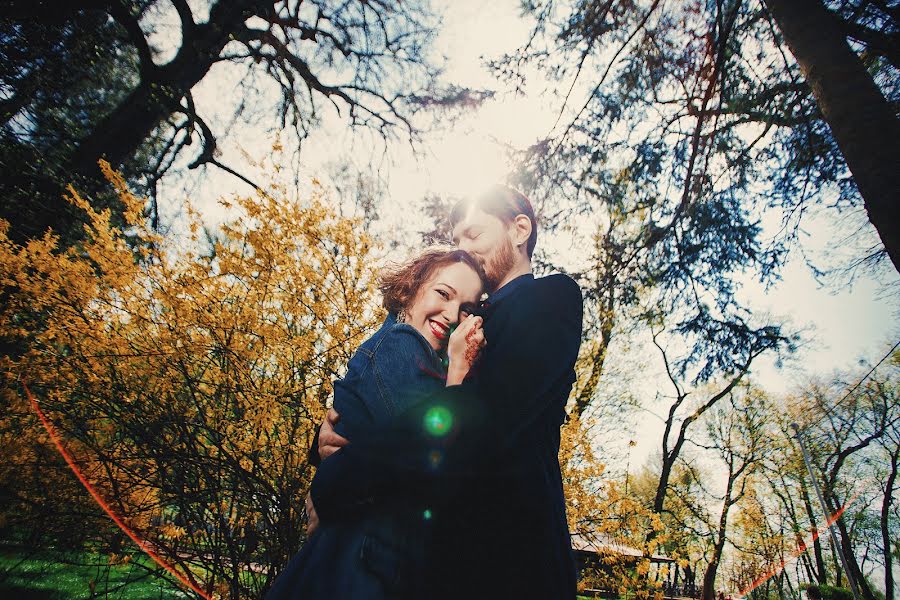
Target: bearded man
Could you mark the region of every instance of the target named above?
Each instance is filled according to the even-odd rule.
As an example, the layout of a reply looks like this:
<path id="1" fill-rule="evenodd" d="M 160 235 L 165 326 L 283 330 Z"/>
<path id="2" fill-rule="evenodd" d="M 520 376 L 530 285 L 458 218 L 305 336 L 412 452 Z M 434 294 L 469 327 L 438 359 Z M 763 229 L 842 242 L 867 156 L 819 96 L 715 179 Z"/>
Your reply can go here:
<path id="1" fill-rule="evenodd" d="M 534 278 L 531 261 L 537 238 L 537 223 L 531 203 L 522 193 L 498 184 L 479 197 L 458 203 L 451 211 L 454 243 L 478 260 L 486 273 L 490 293 L 480 309 L 486 343 L 473 376 L 435 397 L 425 398 L 415 409 L 397 419 L 395 426 L 367 439 L 345 440 L 332 430 L 339 415 L 331 411 L 320 429 L 315 449 L 321 462 L 311 488 L 309 511 L 318 519 L 344 518 L 378 503 L 415 499 L 422 507 L 422 525 L 429 533 L 419 573 L 395 573 L 385 557 L 385 579 L 406 578 L 409 597 L 467 599 L 530 598 L 552 600 L 576 597 L 576 576 L 567 522 L 558 454 L 566 404 L 575 378 L 574 367 L 581 341 L 582 295 L 577 283 L 563 274 Z"/>

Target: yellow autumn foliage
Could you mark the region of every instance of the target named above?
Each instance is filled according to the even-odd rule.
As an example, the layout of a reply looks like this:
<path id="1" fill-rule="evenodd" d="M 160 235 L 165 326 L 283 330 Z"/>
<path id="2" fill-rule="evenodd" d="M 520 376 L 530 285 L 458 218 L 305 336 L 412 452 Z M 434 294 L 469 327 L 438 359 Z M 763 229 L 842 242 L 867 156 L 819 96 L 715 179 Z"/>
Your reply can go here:
<path id="1" fill-rule="evenodd" d="M 666 539 L 662 520 L 638 498 L 622 489 L 618 482 L 604 476 L 605 466 L 594 456 L 589 438 L 590 423 L 584 423 L 573 414 L 562 429 L 560 455 L 570 532 L 591 544 L 599 553 L 592 553 L 591 561 L 580 574 L 579 590 L 603 590 L 637 598 L 662 598 L 661 582 L 665 579 L 665 572 L 658 573 L 658 578 L 651 577 L 651 555 L 659 553 Z M 640 553 L 638 557 L 628 555 L 633 551 Z"/>
<path id="2" fill-rule="evenodd" d="M 85 242 L 63 251 L 52 232 L 21 247 L 8 240 L 8 225 L 0 223 L 0 339 L 9 349 L 2 358 L 4 416 L 0 428 L 0 484 L 19 495 L 14 511 L 26 512 L 43 500 L 68 513 L 55 516 L 87 541 L 98 537 L 113 550 L 109 539 L 118 535 L 65 470 L 21 394 L 19 380 L 28 384 L 86 476 L 117 513 L 175 564 L 191 563 L 211 589 L 225 589 L 231 597 L 252 597 L 269 584 L 267 571 L 250 565 L 283 563 L 302 542 L 302 504 L 311 473 L 306 456 L 314 429 L 324 414 L 331 387 L 355 349 L 381 319 L 375 300 L 372 245 L 356 221 L 339 217 L 329 208 L 325 191 L 317 184 L 308 198 L 290 199 L 286 188 L 274 184 L 254 194 L 222 202 L 233 216 L 209 243 L 197 212 L 187 208 L 187 238 L 165 238 L 148 229 L 142 216 L 143 201 L 131 194 L 122 178 L 103 163 L 102 169 L 126 208 L 124 231 L 111 226 L 109 211 L 98 212 L 71 187 L 68 198 L 87 218 Z M 85 512 L 99 516 L 85 523 Z M 48 477 L 60 487 L 42 483 Z"/>

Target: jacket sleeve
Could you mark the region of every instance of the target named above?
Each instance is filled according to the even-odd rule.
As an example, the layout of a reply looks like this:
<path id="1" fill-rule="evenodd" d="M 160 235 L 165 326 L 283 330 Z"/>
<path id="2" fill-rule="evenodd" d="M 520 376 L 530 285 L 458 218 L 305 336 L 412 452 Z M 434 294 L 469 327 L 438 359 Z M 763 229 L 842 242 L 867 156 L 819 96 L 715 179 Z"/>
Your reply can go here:
<path id="1" fill-rule="evenodd" d="M 363 400 L 368 406 L 376 428 L 389 427 L 391 422 L 417 404 L 429 398 L 445 386 L 446 378 L 440 367 L 436 363 L 426 341 L 410 325 L 396 325 L 385 336 L 372 356 L 371 371 L 371 385 L 366 385 L 366 390 L 375 389 L 375 394 L 368 394 Z"/>
<path id="2" fill-rule="evenodd" d="M 393 418 L 420 400 L 433 394 L 444 386 L 445 376 L 436 364 L 427 343 L 410 325 L 395 325 L 381 340 L 370 358 L 362 360 L 366 355 L 358 351 L 350 361 L 347 374 L 334 385 L 334 407 L 341 413 L 340 434 L 353 439 L 371 425 L 384 426 Z M 317 468 L 321 462 L 318 450 L 319 430 L 317 429 L 307 454 L 308 462 Z M 351 414 L 347 413 L 348 408 L 352 408 Z"/>
<path id="3" fill-rule="evenodd" d="M 464 479 L 485 465 L 515 464 L 516 457 L 514 449 L 538 428 L 556 425 L 564 410 L 554 389 L 560 386 L 567 392 L 572 382 L 581 337 L 582 301 L 580 289 L 572 279 L 559 275 L 545 278 L 535 285 L 527 298 L 511 297 L 504 302 L 513 302 L 504 321 L 509 330 L 495 332 L 496 340 L 488 340 L 491 350 L 479 367 L 478 377 L 437 392 L 415 405 L 384 427 L 375 428 L 323 461 L 312 483 L 313 500 L 321 518 L 337 517 L 363 504 L 409 493 L 424 498 L 439 488 L 434 485 L 444 480 Z M 444 428 L 435 431 L 436 423 Z"/>

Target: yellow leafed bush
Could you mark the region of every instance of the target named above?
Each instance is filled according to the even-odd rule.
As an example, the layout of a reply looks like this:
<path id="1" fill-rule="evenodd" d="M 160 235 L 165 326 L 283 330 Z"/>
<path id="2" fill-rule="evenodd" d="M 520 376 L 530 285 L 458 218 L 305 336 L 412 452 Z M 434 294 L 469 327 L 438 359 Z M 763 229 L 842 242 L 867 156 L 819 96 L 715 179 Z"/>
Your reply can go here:
<path id="1" fill-rule="evenodd" d="M 659 578 L 650 577 L 651 555 L 659 553 L 666 538 L 662 521 L 644 502 L 623 490 L 618 483 L 604 476 L 605 468 L 593 454 L 588 433 L 590 429 L 574 414 L 562 429 L 560 455 L 570 532 L 592 546 L 588 555 L 582 554 L 579 590 L 594 589 L 636 598 L 662 598 L 661 582 L 666 572 L 658 573 Z M 631 552 L 637 552 L 641 556 L 633 556 Z"/>
<path id="2" fill-rule="evenodd" d="M 234 217 L 208 242 L 197 214 L 188 209 L 189 238 L 179 245 L 147 229 L 141 214 L 143 203 L 106 164 L 103 169 L 125 206 L 126 231 L 110 227 L 109 212 L 97 212 L 71 187 L 69 199 L 87 215 L 86 241 L 73 249 L 59 250 L 52 233 L 21 247 L 9 241 L 5 224 L 0 227 L 0 338 L 8 349 L 2 359 L 5 414 L 0 431 L 0 482 L 16 498 L 3 516 L 7 527 L 20 522 L 43 500 L 56 506 L 57 521 L 75 528 L 84 542 L 98 541 L 115 550 L 117 534 L 102 517 L 85 523 L 84 510 L 100 515 L 64 471 L 18 388 L 19 377 L 29 385 L 82 469 L 116 511 L 175 563 L 192 564 L 201 580 L 236 597 L 255 595 L 268 584 L 268 565 L 281 564 L 302 542 L 301 508 L 311 473 L 305 456 L 315 427 L 323 416 L 333 379 L 340 375 L 351 354 L 381 318 L 375 303 L 372 246 L 353 220 L 339 218 L 328 206 L 324 191 L 314 185 L 310 198 L 292 201 L 279 185 L 226 203 Z"/>

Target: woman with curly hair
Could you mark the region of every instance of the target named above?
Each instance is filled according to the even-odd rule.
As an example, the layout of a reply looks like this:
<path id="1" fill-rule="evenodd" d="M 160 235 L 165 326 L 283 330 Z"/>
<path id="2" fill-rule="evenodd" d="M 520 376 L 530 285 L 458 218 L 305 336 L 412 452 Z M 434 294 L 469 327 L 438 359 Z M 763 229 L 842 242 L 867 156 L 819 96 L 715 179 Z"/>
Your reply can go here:
<path id="1" fill-rule="evenodd" d="M 381 328 L 359 347 L 349 362 L 346 376 L 334 384 L 334 407 L 341 416 L 335 430 L 349 439 L 371 432 L 446 386 L 460 385 L 469 372 L 485 342 L 481 318 L 472 314 L 486 286 L 484 273 L 478 262 L 465 251 L 438 246 L 383 274 L 379 285 L 388 314 Z M 333 598 L 402 598 L 412 594 L 428 528 L 429 507 L 422 505 L 426 494 L 405 498 L 392 498 L 389 503 L 360 502 L 358 511 L 339 520 L 318 522 L 312 513 L 311 536 L 276 581 L 267 596 L 268 600 Z M 437 413 L 427 425 L 438 436 L 449 424 Z M 421 460 L 436 460 L 433 455 Z"/>

